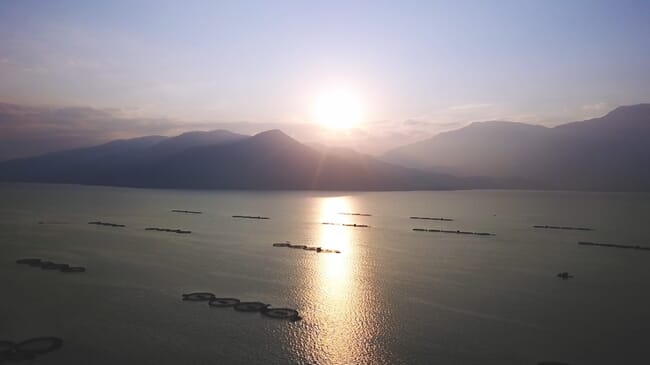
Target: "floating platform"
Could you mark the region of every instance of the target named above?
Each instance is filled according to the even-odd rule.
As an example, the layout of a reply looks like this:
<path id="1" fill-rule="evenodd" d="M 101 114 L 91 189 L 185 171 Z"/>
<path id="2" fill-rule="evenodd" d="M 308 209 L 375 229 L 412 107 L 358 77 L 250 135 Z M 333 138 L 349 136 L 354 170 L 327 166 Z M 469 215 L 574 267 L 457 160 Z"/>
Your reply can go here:
<path id="1" fill-rule="evenodd" d="M 451 230 L 430 229 L 418 228 L 413 228 L 412 231 L 423 232 L 445 233 L 452 234 L 474 235 L 485 236 L 495 236 L 495 234 L 484 232 L 473 232 L 469 231 Z"/>
<path id="2" fill-rule="evenodd" d="M 93 222 L 88 222 L 88 224 L 97 225 L 107 226 L 114 227 L 126 227 L 125 225 L 121 224 L 117 224 L 108 222 L 96 221 L 91 221 Z"/>
<path id="3" fill-rule="evenodd" d="M 250 219 L 254 219 L 267 220 L 271 218 L 269 217 L 261 216 L 257 216 L 239 215 L 233 215 L 232 218 L 237 218 Z"/>
<path id="4" fill-rule="evenodd" d="M 339 223 L 327 222 L 323 222 L 320 224 L 327 225 L 331 225 L 342 226 L 351 227 L 364 228 L 368 228 L 371 226 L 364 224 L 353 224 Z"/>
<path id="5" fill-rule="evenodd" d="M 567 272 L 560 272 L 562 273 L 558 273 L 556 276 L 564 280 L 567 280 L 573 278 L 575 277 Z"/>
<path id="6" fill-rule="evenodd" d="M 87 268 L 76 266 L 70 266 L 69 264 L 57 263 L 50 261 L 44 261 L 39 258 L 24 258 L 15 261 L 19 264 L 24 264 L 28 265 L 32 267 L 39 267 L 44 270 L 58 270 L 65 273 L 85 272 Z"/>
<path id="7" fill-rule="evenodd" d="M 174 233 L 181 234 L 188 234 L 192 233 L 192 232 L 188 230 L 176 229 L 161 228 L 155 227 L 148 227 L 144 229 L 148 231 L 157 231 Z"/>
<path id="8" fill-rule="evenodd" d="M 358 216 L 365 216 L 367 217 L 372 216 L 371 214 L 361 213 L 342 212 L 341 212 L 337 213 L 341 215 Z"/>
<path id="9" fill-rule="evenodd" d="M 40 265 L 40 263 L 43 261 L 39 258 L 25 258 L 21 259 L 17 259 L 16 263 L 21 264 L 26 264 L 32 266 L 37 265 L 35 266 Z"/>
<path id="10" fill-rule="evenodd" d="M 586 242 L 578 242 L 579 245 L 606 247 L 624 249 L 645 250 L 646 250 L 650 251 L 650 246 L 631 245 L 613 244 L 602 243 Z"/>
<path id="11" fill-rule="evenodd" d="M 284 242 L 286 243 L 273 243 L 273 247 L 282 247 L 296 249 L 300 249 L 308 251 L 314 251 L 318 253 L 335 253 L 339 254 L 342 252 L 338 250 L 326 249 L 318 246 L 296 245 L 294 245 L 288 242 Z"/>
<path id="12" fill-rule="evenodd" d="M 174 209 L 170 211 L 172 212 L 179 213 L 197 214 L 201 214 L 204 213 L 200 211 L 182 210 L 178 209 Z"/>
<path id="13" fill-rule="evenodd" d="M 410 219 L 419 220 L 425 220 L 442 221 L 453 221 L 453 219 L 440 217 L 426 217 L 412 216 L 408 218 Z"/>
<path id="14" fill-rule="evenodd" d="M 589 231 L 593 231 L 596 230 L 592 228 L 580 227 L 560 226 L 542 225 L 534 225 L 533 228 L 546 229 L 570 230 Z"/>

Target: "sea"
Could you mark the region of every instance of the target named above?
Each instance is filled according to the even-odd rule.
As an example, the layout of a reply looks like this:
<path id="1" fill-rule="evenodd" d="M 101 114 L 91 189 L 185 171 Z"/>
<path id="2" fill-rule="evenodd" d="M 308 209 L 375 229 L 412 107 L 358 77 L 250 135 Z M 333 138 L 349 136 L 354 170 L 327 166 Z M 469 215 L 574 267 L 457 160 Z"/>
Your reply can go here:
<path id="1" fill-rule="evenodd" d="M 614 244 L 650 246 L 650 194 L 522 191 L 290 192 L 157 190 L 93 186 L 0 183 L 0 341 L 18 342 L 37 337 L 52 336 L 62 339 L 62 347 L 28 361 L 37 364 L 537 364 L 546 360 L 572 364 L 650 364 L 650 251 L 579 245 L 580 241 Z M 184 300 L 182 294 L 211 291 L 215 296 L 267 303 L 273 308 L 297 309 L 302 320 L 292 321 Z M 84 273 L 67 273 L 15 263 L 22 258 L 35 258 L 87 268 Z M 324 252 L 272 246 L 287 241 L 293 245 L 321 246 Z M 190 234 L 145 230 L 149 227 L 189 230 Z M 587 230 L 533 228 L 537 225 L 591 228 Z M 122 224 L 125 228 L 88 224 L 94 221 Z M 462 234 L 427 230 L 468 231 L 492 235 Z M 410 219 L 414 216 L 450 219 L 445 221 Z M 237 214 L 270 219 L 232 218 Z M 566 280 L 556 276 L 563 271 L 573 276 Z M 173 212 L 188 209 L 202 214 Z"/>

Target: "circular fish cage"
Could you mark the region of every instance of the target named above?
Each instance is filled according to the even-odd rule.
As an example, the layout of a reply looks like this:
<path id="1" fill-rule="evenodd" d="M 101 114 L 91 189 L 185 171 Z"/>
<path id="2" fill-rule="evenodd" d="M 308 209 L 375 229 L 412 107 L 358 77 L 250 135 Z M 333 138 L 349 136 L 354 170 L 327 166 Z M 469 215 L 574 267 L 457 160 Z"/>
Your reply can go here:
<path id="1" fill-rule="evenodd" d="M 260 302 L 240 302 L 234 305 L 234 310 L 240 311 L 243 312 L 257 312 L 261 311 L 266 308 L 267 308 L 268 305 L 264 303 Z"/>
<path id="2" fill-rule="evenodd" d="M 268 317 L 278 319 L 290 319 L 299 318 L 298 311 L 288 308 L 272 308 L 268 309 L 262 310 L 262 314 Z"/>
<path id="3" fill-rule="evenodd" d="M 43 261 L 41 259 L 35 258 L 24 258 L 16 261 L 16 263 L 21 264 L 26 264 L 30 265 L 35 264 L 39 264 Z"/>
<path id="4" fill-rule="evenodd" d="M 70 266 L 63 268 L 59 269 L 63 272 L 68 273 L 81 272 L 85 272 L 86 270 L 86 268 L 82 267 L 68 267 Z"/>
<path id="5" fill-rule="evenodd" d="M 205 292 L 193 292 L 195 293 L 182 294 L 182 300 L 187 301 L 208 301 L 215 298 L 215 296 L 213 293 Z"/>
<path id="6" fill-rule="evenodd" d="M 16 352 L 21 353 L 25 353 L 34 355 L 38 355 L 48 353 L 57 350 L 62 347 L 63 342 L 60 338 L 52 337 L 39 337 L 26 340 L 15 345 Z"/>
<path id="7" fill-rule="evenodd" d="M 231 307 L 236 305 L 240 303 L 240 300 L 236 298 L 213 298 L 209 300 L 208 305 L 212 307 Z"/>

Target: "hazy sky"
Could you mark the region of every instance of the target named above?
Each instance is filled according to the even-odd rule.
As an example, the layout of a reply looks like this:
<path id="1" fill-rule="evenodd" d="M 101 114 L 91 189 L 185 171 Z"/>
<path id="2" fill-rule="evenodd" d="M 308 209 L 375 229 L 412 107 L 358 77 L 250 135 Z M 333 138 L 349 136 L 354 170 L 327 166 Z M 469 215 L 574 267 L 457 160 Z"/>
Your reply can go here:
<path id="1" fill-rule="evenodd" d="M 166 118 L 181 122 L 310 122 L 313 101 L 324 89 L 341 88 L 354 92 L 362 102 L 367 125 L 399 125 L 409 122 L 448 125 L 475 120 L 498 119 L 550 124 L 600 115 L 615 106 L 650 101 L 650 1 L 547 0 L 483 1 L 177 1 L 50 1 L 6 0 L 0 2 L 0 102 L 40 106 L 111 108 L 135 118 Z"/>

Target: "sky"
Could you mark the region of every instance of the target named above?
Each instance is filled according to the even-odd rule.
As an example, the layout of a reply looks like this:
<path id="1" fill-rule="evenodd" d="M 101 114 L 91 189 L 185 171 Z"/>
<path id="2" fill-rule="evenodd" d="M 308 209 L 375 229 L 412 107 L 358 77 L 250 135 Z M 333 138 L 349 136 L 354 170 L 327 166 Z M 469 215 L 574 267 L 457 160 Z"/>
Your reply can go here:
<path id="1" fill-rule="evenodd" d="M 0 2 L 0 102 L 13 113 L 0 114 L 0 129 L 17 144 L 24 144 L 32 131 L 42 136 L 47 128 L 80 131 L 74 138 L 90 140 L 226 126 L 254 131 L 269 126 L 314 130 L 313 101 L 326 90 L 344 90 L 355 94 L 364 112 L 360 126 L 346 135 L 354 147 L 372 153 L 479 120 L 506 120 L 551 125 L 603 115 L 614 107 L 650 101 L 650 1 L 551 0 L 481 1 L 174 1 L 56 1 L 4 0 Z M 70 121 L 82 111 L 102 117 Z M 21 120 L 27 114 L 31 124 Z"/>

